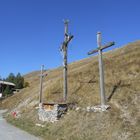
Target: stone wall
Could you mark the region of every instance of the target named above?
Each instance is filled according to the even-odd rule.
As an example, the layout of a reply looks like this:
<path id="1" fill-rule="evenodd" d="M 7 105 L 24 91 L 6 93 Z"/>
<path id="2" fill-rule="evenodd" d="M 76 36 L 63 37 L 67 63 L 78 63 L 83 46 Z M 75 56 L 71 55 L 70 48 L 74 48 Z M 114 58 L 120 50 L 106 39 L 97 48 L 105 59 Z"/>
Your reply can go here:
<path id="1" fill-rule="evenodd" d="M 39 118 L 39 120 L 49 122 L 54 122 L 60 119 L 62 116 L 63 115 L 67 112 L 67 104 L 44 104 L 43 106 L 39 108 L 38 112 Z"/>

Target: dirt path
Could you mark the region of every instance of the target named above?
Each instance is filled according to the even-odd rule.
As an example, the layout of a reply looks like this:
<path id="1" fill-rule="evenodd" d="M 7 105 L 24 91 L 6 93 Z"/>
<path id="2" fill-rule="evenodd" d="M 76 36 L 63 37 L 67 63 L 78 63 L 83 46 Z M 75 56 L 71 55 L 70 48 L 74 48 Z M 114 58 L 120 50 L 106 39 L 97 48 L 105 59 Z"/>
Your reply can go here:
<path id="1" fill-rule="evenodd" d="M 2 116 L 3 111 L 1 109 L 0 112 L 0 140 L 42 140 L 32 135 L 28 134 L 28 133 L 21 130 L 7 123 L 3 117 Z"/>

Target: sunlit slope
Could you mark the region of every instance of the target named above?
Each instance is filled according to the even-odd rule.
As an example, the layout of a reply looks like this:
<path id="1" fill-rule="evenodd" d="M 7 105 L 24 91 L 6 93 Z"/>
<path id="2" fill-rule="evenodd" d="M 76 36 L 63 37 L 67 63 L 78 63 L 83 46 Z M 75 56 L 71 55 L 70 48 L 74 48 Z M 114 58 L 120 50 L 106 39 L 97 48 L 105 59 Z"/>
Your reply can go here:
<path id="1" fill-rule="evenodd" d="M 126 140 L 138 140 L 138 133 L 140 130 L 139 126 L 140 124 L 140 110 L 139 106 L 140 102 L 140 41 L 136 41 L 118 49 L 112 50 L 107 53 L 103 53 L 104 67 L 105 73 L 105 86 L 106 96 L 108 100 L 108 104 L 112 107 L 107 113 L 91 113 L 70 111 L 69 115 L 66 115 L 62 120 L 55 124 L 49 126 L 49 132 L 42 132 L 44 137 L 48 137 L 53 140 L 54 139 L 63 139 L 80 140 L 91 139 L 102 140 L 100 139 L 109 140 L 119 140 L 117 139 Z M 96 55 L 92 57 L 88 58 L 69 64 L 68 68 L 68 103 L 72 103 L 79 107 L 79 106 L 85 108 L 85 107 L 100 104 L 99 87 L 98 59 Z M 29 82 L 30 86 L 11 97 L 3 101 L 1 106 L 12 110 L 14 109 L 20 111 L 24 119 L 33 121 L 37 120 L 35 113 L 35 108 L 38 104 L 39 84 L 39 71 L 37 72 L 33 72 L 25 75 L 25 81 Z M 62 67 L 52 70 L 45 71 L 48 75 L 44 78 L 43 91 L 43 98 L 44 102 L 63 102 L 63 78 Z M 98 132 L 102 132 L 101 134 Z"/>

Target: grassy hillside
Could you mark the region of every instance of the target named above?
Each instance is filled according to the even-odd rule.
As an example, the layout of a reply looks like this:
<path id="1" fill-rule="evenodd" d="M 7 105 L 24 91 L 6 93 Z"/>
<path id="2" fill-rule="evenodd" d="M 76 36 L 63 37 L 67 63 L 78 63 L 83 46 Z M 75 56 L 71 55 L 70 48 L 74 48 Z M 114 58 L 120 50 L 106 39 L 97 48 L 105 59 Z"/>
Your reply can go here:
<path id="1" fill-rule="evenodd" d="M 39 122 L 37 116 L 37 109 L 34 108 L 38 105 L 39 81 L 39 72 L 33 72 L 29 74 L 25 75 L 25 81 L 30 82 L 30 87 L 22 90 L 18 93 L 13 96 L 6 99 L 1 102 L 1 108 L 8 108 L 9 110 L 7 117 L 8 121 L 38 136 L 42 137 L 46 140 L 113 140 L 138 140 L 140 137 L 140 109 L 139 105 L 140 101 L 140 41 L 136 41 L 127 45 L 123 47 L 109 52 L 104 54 L 105 83 L 105 87 L 106 93 L 108 99 L 108 103 L 112 108 L 106 112 L 99 113 L 95 113 L 91 112 L 70 110 L 61 120 L 53 124 L 43 124 L 46 126 L 43 128 L 38 127 L 34 124 Z M 88 106 L 92 106 L 100 104 L 99 91 L 98 60 L 97 55 L 80 61 L 69 64 L 68 79 L 69 86 L 68 91 L 68 103 L 72 103 L 78 107 L 84 108 Z M 61 66 L 59 69 L 50 70 L 45 72 L 49 75 L 44 78 L 43 93 L 44 98 L 44 102 L 61 102 L 63 95 L 62 91 L 63 87 L 62 68 Z M 18 119 L 13 119 L 9 113 L 14 110 L 19 111 L 21 117 Z"/>

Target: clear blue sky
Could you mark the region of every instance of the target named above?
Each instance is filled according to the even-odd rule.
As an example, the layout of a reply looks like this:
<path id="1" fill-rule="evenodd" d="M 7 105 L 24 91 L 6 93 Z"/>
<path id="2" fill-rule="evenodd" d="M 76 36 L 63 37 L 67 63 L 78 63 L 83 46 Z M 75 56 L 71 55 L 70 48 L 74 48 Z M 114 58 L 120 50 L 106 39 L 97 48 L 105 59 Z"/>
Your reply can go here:
<path id="1" fill-rule="evenodd" d="M 0 61 L 0 75 L 3 77 L 7 76 L 10 72 L 17 73 L 25 74 L 32 71 L 40 69 L 40 65 L 44 64 L 48 70 L 62 65 L 62 57 L 59 51 L 59 48 L 63 40 L 64 26 L 62 20 L 65 19 L 70 19 L 69 31 L 74 35 L 74 38 L 70 44 L 68 54 L 69 56 L 68 61 L 71 62 L 82 59 L 88 57 L 87 54 L 88 51 L 96 47 L 96 32 L 101 30 L 103 37 L 103 43 L 110 41 L 115 41 L 116 45 L 111 48 L 119 47 L 128 43 L 140 39 L 140 0 L 0 0 Z"/>

